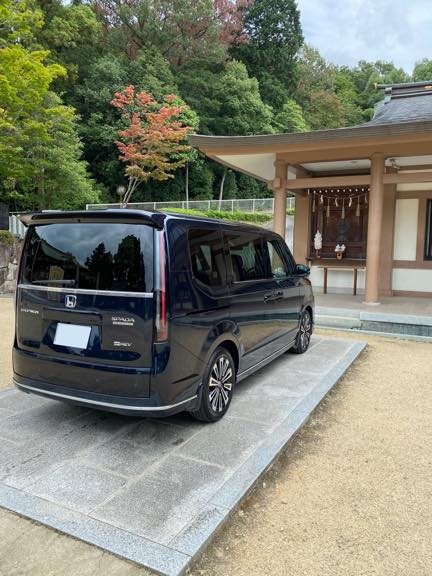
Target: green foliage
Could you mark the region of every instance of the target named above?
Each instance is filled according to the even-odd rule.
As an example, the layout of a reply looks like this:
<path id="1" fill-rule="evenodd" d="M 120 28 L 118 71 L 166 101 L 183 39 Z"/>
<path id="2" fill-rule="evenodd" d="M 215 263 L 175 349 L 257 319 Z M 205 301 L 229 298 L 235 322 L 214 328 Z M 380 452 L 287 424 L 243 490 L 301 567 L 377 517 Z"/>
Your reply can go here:
<path id="1" fill-rule="evenodd" d="M 227 220 L 240 222 L 259 223 L 265 223 L 272 220 L 272 215 L 267 213 L 257 212 L 232 211 L 214 210 L 210 210 L 204 211 L 192 209 L 170 208 L 163 210 L 166 212 L 171 212 L 181 214 L 185 214 Z"/>
<path id="2" fill-rule="evenodd" d="M 256 223 L 264 223 L 272 220 L 272 215 L 267 213 L 252 212 L 234 211 L 211 210 L 206 212 L 206 216 L 210 217 L 229 220 L 236 221 Z"/>
<path id="3" fill-rule="evenodd" d="M 385 84 L 402 83 L 410 81 L 410 77 L 403 69 L 395 67 L 393 63 L 381 61 L 374 62 L 374 63 L 361 60 L 355 68 L 351 69 L 343 69 L 345 73 L 352 78 L 355 86 L 356 98 L 356 102 L 364 112 L 363 116 L 367 121 L 372 116 L 374 106 L 384 95 L 376 89 L 376 84 Z"/>
<path id="4" fill-rule="evenodd" d="M 13 22 L 16 27 L 10 34 L 4 36 L 7 45 L 0 50 L 0 178 L 2 183 L 0 194 L 2 200 L 26 207 L 44 207 L 67 204 L 74 205 L 99 197 L 93 191 L 91 182 L 87 177 L 84 164 L 80 162 L 81 146 L 76 133 L 74 110 L 63 105 L 59 97 L 49 90 L 54 79 L 66 73 L 60 65 L 45 63 L 50 53 L 45 50 L 32 50 L 20 44 L 21 32 L 26 44 L 30 44 L 32 40 L 28 22 L 32 22 L 36 30 L 42 23 L 39 10 L 33 20 L 23 8 L 26 4 L 8 2 L 2 9 L 3 22 Z"/>
<path id="5" fill-rule="evenodd" d="M 255 0 L 248 5 L 245 11 L 243 32 L 249 41 L 240 44 L 232 49 L 233 56 L 245 63 L 250 75 L 256 77 L 260 83 L 262 96 L 265 102 L 275 107 L 280 107 L 295 87 L 297 78 L 296 69 L 297 54 L 303 42 L 303 38 L 300 21 L 300 14 L 295 0 Z"/>
<path id="6" fill-rule="evenodd" d="M 329 63 L 321 56 L 317 50 L 305 44 L 302 50 L 299 65 L 300 80 L 296 95 L 298 102 L 302 105 L 304 117 L 311 130 L 336 128 L 362 123 L 363 115 L 360 105 L 356 102 L 356 87 L 348 69 L 338 67 Z"/>
<path id="7" fill-rule="evenodd" d="M 37 7 L 36 1 L 30 0 L 1 0 L 0 5 L 0 47 L 3 47 L 14 44 L 20 44 L 26 46 L 32 43 L 34 37 L 34 33 L 42 27 L 43 23 L 42 11 Z"/>
<path id="8" fill-rule="evenodd" d="M 14 238 L 12 233 L 10 231 L 6 230 L 0 230 L 0 245 L 7 246 L 13 246 L 14 242 Z"/>
<path id="9" fill-rule="evenodd" d="M 249 77 L 247 70 L 244 64 L 232 60 L 222 67 L 206 67 L 205 64 L 196 62 L 179 70 L 179 87 L 181 95 L 198 114 L 201 121 L 200 132 L 219 135 L 243 135 L 269 133 L 274 132 L 271 125 L 272 115 L 272 109 L 262 101 L 257 80 Z"/>
<path id="10" fill-rule="evenodd" d="M 424 82 L 431 81 L 432 83 L 432 60 L 425 58 L 424 59 L 416 63 L 413 72 L 413 81 L 417 82 L 426 81 Z"/>
<path id="11" fill-rule="evenodd" d="M 302 109 L 293 99 L 289 99 L 284 104 L 281 110 L 273 116 L 273 126 L 277 132 L 281 133 L 304 132 L 308 130 L 308 127 L 304 117 Z"/>

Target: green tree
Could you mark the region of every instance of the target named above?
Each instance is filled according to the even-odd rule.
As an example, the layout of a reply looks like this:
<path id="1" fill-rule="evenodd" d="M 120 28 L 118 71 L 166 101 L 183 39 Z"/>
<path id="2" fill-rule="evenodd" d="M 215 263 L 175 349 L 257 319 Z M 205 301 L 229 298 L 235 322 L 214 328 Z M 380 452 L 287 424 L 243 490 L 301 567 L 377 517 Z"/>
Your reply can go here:
<path id="1" fill-rule="evenodd" d="M 179 71 L 177 78 L 181 95 L 198 114 L 201 122 L 199 132 L 217 135 L 245 135 L 269 133 L 274 131 L 271 124 L 272 120 L 272 109 L 261 100 L 258 82 L 255 78 L 250 78 L 244 64 L 232 60 L 221 67 L 206 66 L 204 62 L 195 62 Z"/>
<path id="2" fill-rule="evenodd" d="M 410 77 L 403 69 L 395 67 L 393 63 L 381 61 L 372 62 L 360 61 L 354 69 L 345 69 L 345 73 L 350 75 L 355 85 L 357 96 L 357 103 L 363 111 L 363 115 L 366 120 L 370 119 L 373 113 L 375 103 L 382 98 L 382 92 L 376 89 L 376 84 L 382 83 L 387 84 L 402 83 L 410 81 Z"/>
<path id="3" fill-rule="evenodd" d="M 413 78 L 412 78 L 414 82 L 418 82 L 425 81 L 425 82 L 430 81 L 432 82 L 432 59 L 423 58 L 424 59 L 416 63 L 413 72 Z"/>
<path id="4" fill-rule="evenodd" d="M 172 104 L 180 107 L 182 111 L 179 116 L 179 120 L 183 126 L 190 126 L 190 133 L 195 133 L 199 126 L 199 118 L 195 111 L 191 108 L 178 96 L 176 99 L 172 101 Z M 199 155 L 198 151 L 192 147 L 188 147 L 179 154 L 179 159 L 185 159 L 185 167 L 184 171 L 185 179 L 184 186 L 185 184 L 185 195 L 186 207 L 189 207 L 189 175 L 190 165 L 198 159 Z"/>
<path id="5" fill-rule="evenodd" d="M 272 123 L 273 126 L 276 131 L 281 133 L 286 132 L 288 133 L 293 132 L 306 132 L 308 129 L 301 107 L 293 99 L 289 99 L 284 104 L 281 110 L 275 114 Z"/>
<path id="6" fill-rule="evenodd" d="M 73 110 L 64 106 L 58 96 L 49 90 L 54 79 L 64 74 L 64 69 L 57 64 L 46 64 L 49 52 L 26 48 L 22 43 L 32 45 L 28 22 L 31 21 L 36 28 L 42 26 L 42 18 L 38 11 L 31 17 L 20 2 L 3 2 L 1 17 L 2 39 L 5 45 L 0 50 L 0 175 L 2 183 L 1 197 L 7 201 L 14 201 L 22 206 L 50 207 L 53 201 L 58 205 L 67 200 L 70 204 L 97 198 L 85 173 L 85 166 L 80 160 L 80 143 L 77 137 Z M 66 172 L 70 175 L 69 179 L 61 176 Z M 23 27 L 22 37 L 19 28 L 21 22 Z"/>
<path id="7" fill-rule="evenodd" d="M 43 18 L 42 13 L 33 0 L 22 0 L 18 1 L 6 0 L 0 0 L 0 47 L 9 46 L 16 44 L 27 46 L 33 42 L 35 31 L 40 30 L 43 25 Z"/>
<path id="8" fill-rule="evenodd" d="M 90 67 L 100 51 L 102 36 L 102 27 L 92 8 L 79 2 L 65 3 L 60 0 L 38 0 L 44 21 L 43 25 L 36 35 L 37 40 L 42 46 L 50 51 L 51 59 L 63 65 L 67 69 L 67 74 L 57 85 L 58 89 L 68 95 L 73 89 L 73 83 L 80 81 L 80 72 Z"/>
<path id="9" fill-rule="evenodd" d="M 328 63 L 315 48 L 305 45 L 301 51 L 299 65 L 300 80 L 296 92 L 296 100 L 301 104 L 306 122 L 312 130 L 337 128 L 361 123 L 363 119 L 362 111 L 356 100 L 357 96 L 356 87 L 351 75 L 347 74 L 347 70 Z"/>
<path id="10" fill-rule="evenodd" d="M 293 94 L 297 81 L 297 54 L 303 42 L 299 11 L 295 0 L 254 0 L 245 8 L 243 33 L 248 41 L 232 47 L 232 52 L 235 57 L 246 64 L 249 74 L 257 78 L 260 84 L 260 91 L 264 101 L 276 108 L 282 107 L 286 100 L 288 94 Z"/>
<path id="11" fill-rule="evenodd" d="M 201 120 L 200 131 L 207 134 L 224 135 L 246 135 L 270 133 L 274 132 L 272 124 L 272 109 L 262 101 L 257 80 L 249 77 L 245 65 L 239 62 L 233 61 L 228 63 L 223 67 L 205 66 L 204 63 L 195 62 L 181 70 L 178 77 L 179 87 L 183 97 L 189 95 L 187 99 L 192 108 L 196 110 Z M 227 177 L 227 169 L 216 169 L 219 201 L 222 201 Z M 228 182 L 232 181 L 230 176 Z"/>

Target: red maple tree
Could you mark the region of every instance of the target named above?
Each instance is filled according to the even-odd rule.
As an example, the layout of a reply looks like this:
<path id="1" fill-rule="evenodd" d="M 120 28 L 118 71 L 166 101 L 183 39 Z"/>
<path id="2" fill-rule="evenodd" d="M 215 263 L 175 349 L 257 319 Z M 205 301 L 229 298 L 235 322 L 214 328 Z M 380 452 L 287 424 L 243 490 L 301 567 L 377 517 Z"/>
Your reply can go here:
<path id="1" fill-rule="evenodd" d="M 186 104 L 173 104 L 180 99 L 175 95 L 167 95 L 161 103 L 156 102 L 150 94 L 144 91 L 136 92 L 134 86 L 130 85 L 121 92 L 117 92 L 111 103 L 121 111 L 126 128 L 119 131 L 120 140 L 115 142 L 120 152 L 119 159 L 127 164 L 126 171 L 128 178 L 128 185 L 123 198 L 123 206 L 127 205 L 139 182 L 145 182 L 151 179 L 162 181 L 174 177 L 172 172 L 186 164 L 187 160 L 186 154 L 191 148 L 186 142 L 187 134 L 191 132 L 192 128 L 183 124 L 180 118 L 189 108 Z"/>
<path id="2" fill-rule="evenodd" d="M 225 44 L 229 46 L 235 44 L 246 43 L 248 39 L 246 34 L 242 31 L 243 25 L 243 20 L 244 12 L 251 2 L 251 0 L 213 0 L 213 7 L 216 20 L 219 24 L 220 36 L 220 40 Z"/>

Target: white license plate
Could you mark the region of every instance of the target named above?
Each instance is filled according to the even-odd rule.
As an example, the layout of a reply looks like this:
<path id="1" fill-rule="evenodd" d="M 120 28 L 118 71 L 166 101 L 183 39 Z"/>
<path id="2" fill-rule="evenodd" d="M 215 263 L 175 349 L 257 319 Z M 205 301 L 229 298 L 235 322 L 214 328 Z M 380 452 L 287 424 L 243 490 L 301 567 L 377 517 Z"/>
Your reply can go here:
<path id="1" fill-rule="evenodd" d="M 57 345 L 83 349 L 87 348 L 88 343 L 91 330 L 91 326 L 87 326 L 77 325 L 58 323 L 54 340 L 54 344 Z"/>

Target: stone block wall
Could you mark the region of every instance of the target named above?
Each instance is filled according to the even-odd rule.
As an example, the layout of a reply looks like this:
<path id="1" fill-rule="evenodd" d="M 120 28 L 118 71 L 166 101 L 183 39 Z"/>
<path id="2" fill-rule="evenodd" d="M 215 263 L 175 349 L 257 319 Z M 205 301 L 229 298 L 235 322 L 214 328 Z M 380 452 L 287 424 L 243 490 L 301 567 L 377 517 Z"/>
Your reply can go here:
<path id="1" fill-rule="evenodd" d="M 23 244 L 22 240 L 17 240 L 13 246 L 0 245 L 0 293 L 2 294 L 14 292 L 16 287 L 16 280 L 19 260 Z"/>

